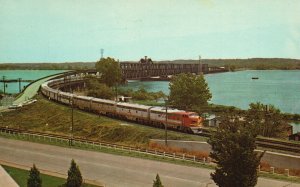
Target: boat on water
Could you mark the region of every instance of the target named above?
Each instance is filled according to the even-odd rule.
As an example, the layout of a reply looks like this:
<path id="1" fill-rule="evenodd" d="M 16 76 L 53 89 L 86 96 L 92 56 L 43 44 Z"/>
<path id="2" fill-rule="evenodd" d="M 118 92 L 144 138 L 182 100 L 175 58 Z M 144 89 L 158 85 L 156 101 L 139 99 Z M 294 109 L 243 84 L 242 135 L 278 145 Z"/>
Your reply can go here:
<path id="1" fill-rule="evenodd" d="M 259 77 L 252 77 L 252 79 L 257 80 L 255 79 L 259 79 Z"/>

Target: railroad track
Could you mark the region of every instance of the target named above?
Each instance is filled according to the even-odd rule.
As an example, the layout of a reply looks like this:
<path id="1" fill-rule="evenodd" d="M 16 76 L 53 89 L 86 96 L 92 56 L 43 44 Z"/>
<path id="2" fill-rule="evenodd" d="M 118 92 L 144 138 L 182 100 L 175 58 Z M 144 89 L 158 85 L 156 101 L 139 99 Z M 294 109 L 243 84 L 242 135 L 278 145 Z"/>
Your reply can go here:
<path id="1" fill-rule="evenodd" d="M 293 153 L 300 154 L 300 144 L 296 143 L 283 141 L 269 139 L 263 138 L 261 138 L 260 137 L 256 139 L 256 145 L 261 148 L 266 148 L 274 150 L 278 150 Z"/>

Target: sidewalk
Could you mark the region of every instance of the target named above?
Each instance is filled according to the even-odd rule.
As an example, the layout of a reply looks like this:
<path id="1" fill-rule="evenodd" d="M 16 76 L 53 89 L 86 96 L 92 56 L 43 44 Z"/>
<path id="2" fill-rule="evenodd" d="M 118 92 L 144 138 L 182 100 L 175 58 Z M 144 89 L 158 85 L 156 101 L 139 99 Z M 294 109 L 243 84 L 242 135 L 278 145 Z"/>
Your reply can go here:
<path id="1" fill-rule="evenodd" d="M 1 186 L 6 187 L 19 187 L 19 186 L 11 177 L 3 168 L 0 164 L 0 186 L 3 187 Z"/>

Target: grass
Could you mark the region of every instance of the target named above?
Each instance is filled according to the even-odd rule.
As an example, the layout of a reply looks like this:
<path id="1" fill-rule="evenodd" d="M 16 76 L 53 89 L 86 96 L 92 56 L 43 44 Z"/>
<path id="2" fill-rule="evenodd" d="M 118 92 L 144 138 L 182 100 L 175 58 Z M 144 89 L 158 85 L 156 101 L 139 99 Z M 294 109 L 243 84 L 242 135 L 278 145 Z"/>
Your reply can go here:
<path id="1" fill-rule="evenodd" d="M 27 187 L 27 179 L 30 171 L 21 169 L 3 165 L 2 166 L 8 173 L 16 182 L 20 187 Z M 52 187 L 56 187 L 60 186 L 66 182 L 66 179 L 52 176 L 43 174 L 40 174 L 42 181 L 42 186 Z M 85 184 L 84 183 L 83 187 L 96 187 L 95 185 Z"/>
<path id="2" fill-rule="evenodd" d="M 100 147 L 95 145 L 82 143 L 80 145 L 77 141 L 72 147 L 69 146 L 69 142 L 67 141 L 58 141 L 52 140 L 51 142 L 47 139 L 44 140 L 43 138 L 31 137 L 16 136 L 11 134 L 0 134 L 1 138 L 2 137 L 19 140 L 45 144 L 53 145 L 63 147 L 71 148 L 90 151 L 95 151 L 105 153 L 122 156 L 126 156 L 145 159 L 159 161 L 176 164 L 190 166 L 195 167 L 199 167 L 213 169 L 214 167 L 208 164 L 200 163 L 198 162 L 197 164 L 194 162 L 186 160 L 176 159 L 165 157 L 158 156 L 144 153 L 141 153 L 133 151 L 128 150 L 116 149 L 112 147 L 101 146 L 101 149 Z"/>
<path id="3" fill-rule="evenodd" d="M 214 169 L 214 166 L 209 164 L 199 163 L 195 163 L 195 162 L 178 159 L 176 159 L 165 157 L 161 157 L 132 151 L 116 149 L 112 148 L 104 147 L 94 146 L 90 144 L 74 144 L 76 145 L 71 148 L 78 149 L 92 151 L 96 151 L 111 154 L 123 156 L 128 156 L 138 158 L 147 159 L 151 160 L 164 162 L 193 167 L 198 167 L 210 169 Z M 58 142 L 54 141 L 50 142 L 44 141 L 43 139 L 35 138 L 26 139 L 18 138 L 18 136 L 0 134 L 0 136 L 13 139 L 18 139 L 40 143 L 48 144 L 53 145 L 64 147 L 70 147 L 66 141 L 62 142 L 58 141 Z M 300 183 L 300 178 L 298 177 L 288 176 L 290 177 L 280 174 L 273 174 L 266 172 L 259 172 L 259 177 L 269 178 L 279 180 Z"/>
<path id="4" fill-rule="evenodd" d="M 75 136 L 85 137 L 90 139 L 122 144 L 126 145 L 147 147 L 150 139 L 164 139 L 164 130 L 121 121 L 85 112 L 75 109 L 74 112 L 74 128 Z M 70 124 L 71 120 L 71 110 L 69 107 L 49 101 L 40 96 L 37 96 L 38 101 L 30 106 L 26 106 L 18 110 L 5 113 L 2 113 L 3 116 L 0 125 L 14 128 L 59 134 L 69 135 Z M 196 164 L 192 162 L 169 158 L 159 157 L 152 155 L 121 150 L 110 148 L 104 148 L 98 149 L 89 145 L 77 145 L 72 147 L 72 148 L 96 151 L 112 154 L 141 158 L 172 163 L 197 167 L 203 167 L 213 169 L 213 166 L 205 164 Z M 202 137 L 169 131 L 168 134 L 168 139 L 183 140 L 206 141 L 207 139 Z M 36 138 L 28 140 L 35 142 L 56 145 L 65 147 L 69 147 L 67 142 L 49 142 Z M 21 137 L 1 135 L 10 138 L 25 140 Z M 262 174 L 263 177 L 273 178 L 272 174 Z M 290 181 L 290 177 L 281 176 L 282 180 Z M 300 182 L 298 178 L 295 181 Z"/>
<path id="5" fill-rule="evenodd" d="M 147 126 L 126 122 L 105 117 L 75 109 L 74 112 L 74 136 L 77 136 L 94 140 L 116 143 L 120 143 L 126 145 L 147 146 L 150 139 L 164 139 L 164 130 Z M 40 96 L 37 96 L 38 101 L 31 105 L 22 107 L 22 108 L 14 111 L 2 113 L 3 117 L 0 123 L 1 126 L 7 126 L 11 128 L 18 128 L 28 130 L 66 135 L 70 135 L 71 115 L 71 109 L 66 106 L 52 102 Z M 185 134 L 180 132 L 168 131 L 168 139 L 179 140 L 183 140 L 206 141 L 206 138 L 194 135 Z"/>
<path id="6" fill-rule="evenodd" d="M 299 177 L 289 176 L 289 177 L 285 175 L 281 174 L 273 174 L 265 172 L 260 172 L 259 175 L 259 177 L 268 178 L 279 180 L 284 181 L 292 182 L 296 183 L 300 183 L 300 179 Z"/>

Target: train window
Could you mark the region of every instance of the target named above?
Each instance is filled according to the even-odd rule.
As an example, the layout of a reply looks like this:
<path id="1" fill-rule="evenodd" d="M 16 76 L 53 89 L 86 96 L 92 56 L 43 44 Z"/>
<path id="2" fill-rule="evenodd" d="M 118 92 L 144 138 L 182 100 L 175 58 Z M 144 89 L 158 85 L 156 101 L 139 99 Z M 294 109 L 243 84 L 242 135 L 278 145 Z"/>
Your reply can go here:
<path id="1" fill-rule="evenodd" d="M 135 112 L 138 113 L 138 111 Z"/>

